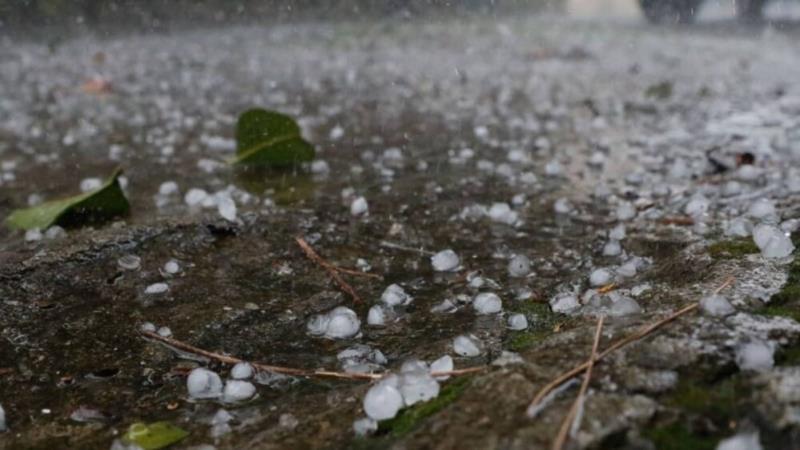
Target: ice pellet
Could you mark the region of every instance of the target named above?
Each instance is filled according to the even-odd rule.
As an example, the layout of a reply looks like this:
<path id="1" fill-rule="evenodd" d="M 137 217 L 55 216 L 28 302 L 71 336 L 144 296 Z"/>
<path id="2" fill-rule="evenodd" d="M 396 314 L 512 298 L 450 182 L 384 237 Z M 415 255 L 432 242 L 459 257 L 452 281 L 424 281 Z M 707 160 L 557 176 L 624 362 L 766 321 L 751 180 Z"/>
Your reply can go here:
<path id="1" fill-rule="evenodd" d="M 362 196 L 355 198 L 352 202 L 350 206 L 350 211 L 351 215 L 356 216 L 365 215 L 368 211 L 368 204 L 366 199 Z"/>
<path id="2" fill-rule="evenodd" d="M 366 436 L 373 433 L 378 430 L 378 425 L 377 421 L 368 417 L 364 418 L 358 419 L 353 422 L 353 430 L 356 435 L 361 437 Z"/>
<path id="3" fill-rule="evenodd" d="M 165 264 L 163 268 L 164 272 L 171 275 L 177 274 L 180 270 L 180 266 L 178 262 L 176 260 L 172 259 L 173 260 L 170 260 L 166 263 Z"/>
<path id="4" fill-rule="evenodd" d="M 155 283 L 150 285 L 146 287 L 144 293 L 149 295 L 162 294 L 168 291 L 170 287 L 165 283 L 161 282 L 159 283 Z"/>
<path id="5" fill-rule="evenodd" d="M 603 256 L 617 256 L 621 254 L 622 250 L 621 246 L 619 242 L 615 240 L 611 240 L 606 243 L 603 249 Z"/>
<path id="6" fill-rule="evenodd" d="M 729 438 L 724 439 L 719 442 L 715 450 L 764 450 L 760 443 L 759 435 L 756 431 L 751 433 L 740 433 Z"/>
<path id="7" fill-rule="evenodd" d="M 556 313 L 566 313 L 576 309 L 581 306 L 578 299 L 574 294 L 568 293 L 563 293 L 557 295 L 550 300 L 549 303 L 552 311 Z"/>
<path id="8" fill-rule="evenodd" d="M 761 251 L 762 255 L 767 258 L 781 258 L 786 257 L 793 253 L 795 248 L 789 236 L 781 230 L 771 225 L 762 225 L 755 228 L 753 232 L 753 237 L 754 241 Z"/>
<path id="9" fill-rule="evenodd" d="M 140 329 L 141 331 L 150 332 L 156 332 L 156 326 L 151 322 L 145 322 L 140 325 Z"/>
<path id="10" fill-rule="evenodd" d="M 453 342 L 453 349 L 455 353 L 461 356 L 472 357 L 479 356 L 481 351 L 476 337 L 464 335 L 460 335 L 455 338 Z"/>
<path id="11" fill-rule="evenodd" d="M 608 312 L 610 316 L 617 317 L 639 314 L 642 310 L 639 304 L 632 298 L 625 296 L 620 296 L 610 305 Z"/>
<path id="12" fill-rule="evenodd" d="M 454 368 L 454 363 L 452 357 L 448 355 L 444 355 L 430 364 L 430 372 L 434 373 L 437 372 L 451 372 Z M 447 374 L 442 376 L 437 376 L 436 379 L 442 381 L 448 379 L 449 377 Z"/>
<path id="13" fill-rule="evenodd" d="M 516 313 L 518 314 L 513 314 L 509 316 L 507 323 L 508 323 L 508 328 L 512 330 L 517 330 L 517 331 L 526 329 L 528 327 L 528 323 L 527 319 L 524 314 Z"/>
<path id="14" fill-rule="evenodd" d="M 159 195 L 166 196 L 177 194 L 179 189 L 177 183 L 173 181 L 167 181 L 162 183 L 159 187 L 159 192 L 158 190 Z"/>
<path id="15" fill-rule="evenodd" d="M 434 271 L 445 272 L 453 271 L 458 268 L 460 261 L 458 256 L 451 248 L 437 253 L 430 258 Z"/>
<path id="16" fill-rule="evenodd" d="M 394 306 L 403 305 L 407 304 L 413 300 L 411 296 L 410 296 L 404 291 L 402 287 L 396 284 L 390 284 L 384 291 L 381 296 L 381 301 L 389 306 Z"/>
<path id="17" fill-rule="evenodd" d="M 724 296 L 717 294 L 712 294 L 714 295 L 707 296 L 701 299 L 699 303 L 701 309 L 706 315 L 719 317 L 733 314 L 736 310 Z"/>
<path id="18" fill-rule="evenodd" d="M 254 385 L 248 381 L 238 380 L 228 380 L 225 385 L 223 395 L 223 401 L 231 403 L 244 401 L 250 399 L 255 395 L 256 389 Z"/>
<path id="19" fill-rule="evenodd" d="M 383 309 L 380 305 L 375 305 L 370 308 L 367 317 L 367 324 L 374 326 L 383 326 L 385 323 L 385 313 Z"/>
<path id="20" fill-rule="evenodd" d="M 768 199 L 763 198 L 757 200 L 751 204 L 747 212 L 748 216 L 752 217 L 752 218 L 761 220 L 776 216 L 776 210 L 775 205 L 772 201 Z"/>
<path id="21" fill-rule="evenodd" d="M 5 411 L 2 405 L 0 403 L 0 432 L 4 432 L 8 430 L 6 418 Z"/>
<path id="22" fill-rule="evenodd" d="M 163 327 L 158 328 L 157 333 L 159 336 L 168 338 L 172 336 L 172 332 L 170 328 L 165 326 L 161 326 Z"/>
<path id="23" fill-rule="evenodd" d="M 616 216 L 617 220 L 623 221 L 627 221 L 633 219 L 636 215 L 636 209 L 631 203 L 627 202 L 621 202 L 616 209 Z"/>
<path id="24" fill-rule="evenodd" d="M 189 396 L 196 399 L 217 398 L 222 394 L 223 385 L 220 376 L 214 372 L 204 368 L 196 368 L 192 370 L 187 378 L 187 387 Z"/>
<path id="25" fill-rule="evenodd" d="M 440 389 L 439 383 L 429 374 L 427 370 L 414 370 L 405 372 L 400 376 L 399 388 L 405 405 L 410 406 L 420 402 L 427 401 L 438 396 Z"/>
<path id="26" fill-rule="evenodd" d="M 217 199 L 217 206 L 218 212 L 224 219 L 232 222 L 236 221 L 237 215 L 237 207 L 233 199 L 226 195 L 220 195 Z"/>
<path id="27" fill-rule="evenodd" d="M 247 379 L 251 378 L 254 373 L 254 369 L 252 365 L 246 362 L 241 362 L 234 365 L 230 372 L 231 378 L 240 380 Z"/>
<path id="28" fill-rule="evenodd" d="M 363 401 L 363 406 L 366 413 L 372 419 L 377 421 L 390 419 L 395 417 L 403 405 L 403 397 L 399 390 L 389 382 L 383 381 L 371 387 L 367 393 Z"/>
<path id="29" fill-rule="evenodd" d="M 355 312 L 348 308 L 344 307 L 337 307 L 328 314 L 329 319 L 324 335 L 329 338 L 336 339 L 348 338 L 354 336 L 359 332 L 360 322 Z"/>
<path id="30" fill-rule="evenodd" d="M 188 206 L 193 207 L 201 206 L 209 197 L 208 193 L 205 190 L 197 188 L 192 188 L 186 193 L 184 197 L 184 201 Z"/>
<path id="31" fill-rule="evenodd" d="M 24 239 L 27 243 L 28 242 L 40 241 L 42 239 L 43 235 L 41 231 L 37 228 L 36 228 L 25 231 Z"/>
<path id="32" fill-rule="evenodd" d="M 473 307 L 477 314 L 491 314 L 500 312 L 502 309 L 502 301 L 495 293 L 480 293 L 473 299 Z"/>
<path id="33" fill-rule="evenodd" d="M 590 282 L 591 286 L 597 287 L 601 286 L 606 285 L 612 280 L 612 273 L 606 269 L 600 268 L 593 271 L 590 275 Z"/>
<path id="34" fill-rule="evenodd" d="M 625 239 L 626 235 L 626 227 L 622 224 L 618 224 L 609 231 L 608 235 L 609 239 L 613 240 L 618 241 Z"/>
<path id="35" fill-rule="evenodd" d="M 773 354 L 774 350 L 773 346 L 767 342 L 759 340 L 754 340 L 743 344 L 737 348 L 735 357 L 736 363 L 741 370 L 746 370 L 760 372 L 764 372 L 773 368 L 774 364 Z"/>
<path id="36" fill-rule="evenodd" d="M 117 264 L 121 269 L 128 270 L 136 270 L 140 268 L 141 262 L 141 258 L 137 256 L 132 254 L 127 254 L 129 255 L 124 255 L 117 259 Z"/>
<path id="37" fill-rule="evenodd" d="M 84 193 L 98 189 L 102 186 L 103 182 L 100 178 L 85 178 L 80 183 L 80 190 Z"/>
<path id="38" fill-rule="evenodd" d="M 531 269 L 531 265 L 530 261 L 528 257 L 524 255 L 514 255 L 509 262 L 507 267 L 509 275 L 512 277 L 525 277 L 530 273 Z"/>
<path id="39" fill-rule="evenodd" d="M 490 208 L 488 212 L 488 216 L 492 221 L 509 225 L 512 225 L 516 223 L 518 219 L 518 215 L 515 211 L 511 210 L 510 206 L 506 203 L 494 203 Z"/>

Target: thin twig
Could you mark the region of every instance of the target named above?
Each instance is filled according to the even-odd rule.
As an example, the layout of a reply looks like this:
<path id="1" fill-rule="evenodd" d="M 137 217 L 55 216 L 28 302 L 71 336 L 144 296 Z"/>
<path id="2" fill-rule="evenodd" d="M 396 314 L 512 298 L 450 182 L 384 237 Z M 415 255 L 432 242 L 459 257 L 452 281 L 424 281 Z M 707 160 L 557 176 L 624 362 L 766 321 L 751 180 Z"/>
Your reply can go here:
<path id="1" fill-rule="evenodd" d="M 598 320 L 593 343 L 590 355 L 588 362 L 589 362 L 584 379 L 577 396 L 569 411 L 561 425 L 557 437 L 552 446 L 552 450 L 562 450 L 566 442 L 569 431 L 575 425 L 580 426 L 575 422 L 578 411 L 582 404 L 591 378 L 595 359 L 597 355 L 599 343 L 605 318 L 605 316 L 601 316 Z"/>
<path id="2" fill-rule="evenodd" d="M 383 240 L 378 244 L 383 247 L 392 249 L 418 253 L 424 255 L 431 256 L 435 254 L 434 252 L 424 250 L 406 246 L 388 241 Z"/>
<path id="3" fill-rule="evenodd" d="M 388 373 L 357 373 L 322 370 L 310 370 L 270 365 L 261 363 L 249 362 L 256 370 L 294 376 L 334 378 L 354 380 L 380 380 Z M 226 355 L 206 350 L 172 338 L 162 336 L 154 332 L 141 330 L 140 333 L 145 337 L 163 344 L 173 349 L 204 357 L 228 365 L 233 365 L 246 361 L 234 356 Z M 431 377 L 456 376 L 465 375 L 479 372 L 487 369 L 486 365 L 446 371 L 431 372 Z"/>
<path id="4" fill-rule="evenodd" d="M 600 361 L 608 355 L 632 342 L 642 339 L 661 327 L 688 313 L 693 311 L 699 307 L 699 303 L 694 302 L 666 317 L 642 328 L 634 334 L 618 340 L 609 347 L 594 358 L 594 362 Z M 527 410 L 528 417 L 535 417 L 540 410 L 537 406 L 548 393 L 566 381 L 587 370 L 591 361 L 587 361 L 563 373 L 547 384 L 539 391 L 530 404 Z M 734 277 L 729 277 L 725 282 L 714 291 L 715 294 L 719 293 L 734 281 Z"/>
<path id="5" fill-rule="evenodd" d="M 337 283 L 342 290 L 352 297 L 355 303 L 362 303 L 362 300 L 353 287 L 346 282 L 340 275 L 338 270 L 316 253 L 312 247 L 301 237 L 296 237 L 295 239 L 298 244 L 305 253 L 307 257 L 325 269 L 333 280 Z"/>

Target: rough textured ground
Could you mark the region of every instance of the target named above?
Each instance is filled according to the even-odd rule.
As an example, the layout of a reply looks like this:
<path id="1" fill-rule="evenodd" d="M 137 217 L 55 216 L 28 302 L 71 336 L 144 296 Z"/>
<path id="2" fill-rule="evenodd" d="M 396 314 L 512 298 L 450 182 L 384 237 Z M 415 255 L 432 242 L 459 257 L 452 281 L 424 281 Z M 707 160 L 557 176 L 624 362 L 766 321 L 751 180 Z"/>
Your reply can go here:
<path id="1" fill-rule="evenodd" d="M 125 168 L 131 215 L 101 228 L 68 230 L 65 237 L 26 242 L 21 232 L 0 231 L 0 399 L 10 431 L 0 434 L 0 448 L 106 448 L 134 421 L 168 420 L 192 432 L 177 448 L 211 443 L 218 448 L 548 448 L 575 392 L 567 391 L 533 421 L 523 413 L 538 387 L 587 357 L 594 325 L 591 303 L 568 315 L 552 313 L 547 300 L 562 291 L 586 292 L 592 268 L 618 266 L 635 255 L 646 259 L 637 276 L 618 280 L 618 291 L 650 286 L 635 297 L 643 312 L 608 320 L 601 346 L 707 294 L 732 275 L 737 282 L 725 292 L 739 312 L 724 319 L 693 315 L 614 355 L 597 368 L 576 445 L 582 448 L 709 448 L 736 432 L 758 430 L 765 449 L 800 447 L 798 380 L 797 268 L 788 259 L 763 259 L 749 242 L 723 236 L 724 224 L 761 196 L 775 200 L 781 220 L 795 218 L 799 204 L 782 180 L 798 177 L 792 166 L 800 154 L 797 31 L 704 24 L 692 29 L 653 29 L 640 24 L 579 22 L 549 16 L 488 21 L 323 25 L 223 29 L 144 36 L 75 39 L 52 45 L 0 42 L 0 216 L 42 198 L 77 192 L 81 179 L 106 176 L 118 164 Z M 170 327 L 177 339 L 254 361 L 305 368 L 337 368 L 336 353 L 358 342 L 382 350 L 393 370 L 410 357 L 431 360 L 450 352 L 453 337 L 472 332 L 486 345 L 481 357 L 456 359 L 456 368 L 492 363 L 505 349 L 518 352 L 524 361 L 444 383 L 441 397 L 363 439 L 352 432 L 367 383 L 283 378 L 258 387 L 258 398 L 242 406 L 223 405 L 235 416 L 231 432 L 214 438 L 207 422 L 221 404 L 187 401 L 184 376 L 196 364 L 138 336 L 138 326 L 146 321 Z M 236 115 L 249 106 L 267 106 L 296 116 L 328 167 L 284 173 L 247 172 L 227 167 Z M 352 303 L 293 242 L 301 234 L 328 260 L 351 268 L 362 257 L 383 280 L 350 279 L 366 303 L 353 306 L 362 319 L 388 283 L 401 283 L 416 299 L 386 328 L 363 327 L 360 337 L 335 342 L 308 336 L 305 323 L 314 314 Z M 432 305 L 487 288 L 503 298 L 505 312 L 524 312 L 532 326 L 521 333 L 506 330 L 504 315 L 476 316 L 468 305 L 451 314 L 431 314 Z M 734 170 L 714 174 L 706 152 L 714 149 L 724 161 L 743 150 L 755 154 L 759 178 L 743 181 L 742 194 L 728 199 L 719 187 L 738 176 Z M 775 344 L 777 368 L 764 373 L 739 372 L 734 360 L 736 346 L 752 337 Z M 236 223 L 222 220 L 214 209 L 187 208 L 182 197 L 190 188 L 227 192 L 238 202 Z M 617 206 L 629 201 L 640 211 L 628 222 L 623 256 L 602 256 Z M 383 241 L 432 252 L 452 247 L 461 257 L 463 270 L 449 276 L 432 272 L 427 254 L 388 247 Z M 686 202 L 700 192 L 715 202 L 693 225 L 668 224 L 664 217 L 684 217 Z M 495 202 L 511 203 L 520 220 L 510 226 L 473 213 Z M 526 254 L 533 262 L 533 274 L 523 279 L 509 278 L 506 267 L 511 254 Z M 369 200 L 369 216 L 352 217 L 347 188 Z M 127 253 L 141 256 L 141 270 L 121 271 L 116 260 Z M 80 405 L 105 415 L 86 424 L 69 417 Z M 91 77 L 110 81 L 110 92 L 91 93 L 81 87 Z M 490 282 L 480 290 L 466 284 L 467 272 L 478 271 Z M 181 262 L 181 273 L 168 277 L 159 270 L 171 257 Z M 146 286 L 164 280 L 171 288 L 164 295 L 144 295 Z M 179 195 L 158 195 L 159 184 L 175 180 Z M 565 214 L 554 213 L 554 202 L 565 197 L 574 207 Z M 603 165 L 588 164 L 597 151 L 605 157 Z M 778 303 L 768 301 L 786 282 Z"/>

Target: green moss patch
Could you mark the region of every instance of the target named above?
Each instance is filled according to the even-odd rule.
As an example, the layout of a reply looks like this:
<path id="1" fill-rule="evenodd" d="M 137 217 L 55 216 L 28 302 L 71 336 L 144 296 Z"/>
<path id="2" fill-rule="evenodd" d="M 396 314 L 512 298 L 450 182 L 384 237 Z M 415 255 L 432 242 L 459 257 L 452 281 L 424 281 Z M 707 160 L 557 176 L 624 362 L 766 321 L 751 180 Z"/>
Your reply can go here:
<path id="1" fill-rule="evenodd" d="M 559 324 L 568 320 L 567 316 L 560 314 L 553 313 L 547 303 L 527 301 L 513 306 L 510 310 L 514 313 L 520 313 L 525 315 L 529 322 L 529 328 L 521 331 L 511 331 L 507 334 L 504 347 L 511 351 L 518 352 L 532 347 L 547 336 L 553 333 L 553 329 Z"/>
<path id="2" fill-rule="evenodd" d="M 720 241 L 713 244 L 708 247 L 708 252 L 711 257 L 718 260 L 721 259 L 738 259 L 750 254 L 754 254 L 760 251 L 752 239 L 742 238 L 740 239 L 736 239 Z"/>
<path id="3" fill-rule="evenodd" d="M 701 436 L 694 433 L 681 423 L 677 422 L 669 425 L 646 430 L 643 434 L 645 437 L 652 441 L 656 448 L 660 450 L 685 450 L 689 449 L 698 450 L 714 450 L 716 447 L 717 439 L 707 436 Z"/>

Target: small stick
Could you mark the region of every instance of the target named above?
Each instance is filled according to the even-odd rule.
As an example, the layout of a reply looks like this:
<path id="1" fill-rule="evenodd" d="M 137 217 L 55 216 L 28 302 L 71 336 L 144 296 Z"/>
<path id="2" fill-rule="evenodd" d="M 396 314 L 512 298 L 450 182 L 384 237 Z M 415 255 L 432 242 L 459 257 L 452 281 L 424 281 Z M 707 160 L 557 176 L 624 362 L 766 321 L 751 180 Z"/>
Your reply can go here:
<path id="1" fill-rule="evenodd" d="M 658 223 L 669 225 L 691 226 L 695 223 L 694 219 L 688 216 L 672 216 L 670 217 L 664 217 L 658 220 Z"/>
<path id="2" fill-rule="evenodd" d="M 309 370 L 249 362 L 256 370 L 295 376 L 335 378 L 354 380 L 380 380 L 388 373 L 360 373 L 340 372 L 324 370 Z M 141 330 L 140 334 L 174 349 L 197 355 L 229 365 L 233 365 L 246 361 L 236 357 L 209 351 L 175 339 L 161 336 L 154 332 Z M 447 371 L 431 372 L 430 376 L 437 377 L 466 375 L 486 370 L 487 366 L 472 367 Z"/>
<path id="3" fill-rule="evenodd" d="M 576 421 L 576 417 L 579 409 L 583 403 L 584 399 L 592 374 L 594 363 L 597 353 L 605 316 L 601 316 L 598 320 L 588 366 L 581 386 L 578 395 L 573 403 L 560 428 L 557 437 L 552 446 L 552 450 L 562 450 L 566 442 L 569 431 L 574 426 L 581 426 Z"/>
<path id="4" fill-rule="evenodd" d="M 314 250 L 302 237 L 296 237 L 295 239 L 298 244 L 305 253 L 307 257 L 318 264 L 326 270 L 334 281 L 338 284 L 341 289 L 352 297 L 355 303 L 362 303 L 362 300 L 353 287 L 348 284 L 340 275 L 336 268 L 321 257 Z"/>
<path id="5" fill-rule="evenodd" d="M 618 340 L 609 347 L 594 358 L 594 362 L 600 361 L 608 355 L 632 342 L 639 340 L 645 337 L 661 327 L 675 320 L 683 315 L 693 311 L 699 307 L 699 303 L 695 302 L 686 306 L 665 318 L 657 321 L 644 327 L 634 334 Z M 532 418 L 536 416 L 539 411 L 537 406 L 548 393 L 566 381 L 587 370 L 591 362 L 587 361 L 563 373 L 547 384 L 539 391 L 530 404 L 527 410 L 527 415 Z M 734 281 L 734 277 L 729 277 L 725 282 L 714 291 L 715 295 L 720 292 Z"/>
<path id="6" fill-rule="evenodd" d="M 405 251 L 418 253 L 424 255 L 431 256 L 435 254 L 434 252 L 424 250 L 406 246 L 388 241 L 382 240 L 379 244 L 380 246 L 392 249 L 401 250 Z"/>

